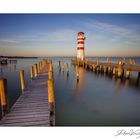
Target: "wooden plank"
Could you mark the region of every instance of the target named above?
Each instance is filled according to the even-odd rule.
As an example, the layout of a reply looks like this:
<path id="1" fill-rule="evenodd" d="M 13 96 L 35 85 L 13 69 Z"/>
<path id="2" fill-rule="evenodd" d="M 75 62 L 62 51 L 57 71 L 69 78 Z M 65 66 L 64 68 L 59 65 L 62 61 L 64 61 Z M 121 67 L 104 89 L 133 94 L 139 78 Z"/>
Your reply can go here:
<path id="1" fill-rule="evenodd" d="M 43 73 L 39 74 L 37 78 L 35 78 L 32 80 L 30 85 L 26 90 L 19 98 L 10 110 L 8 114 L 6 114 L 0 122 L 0 126 L 50 126 L 50 110 L 48 101 L 47 88 L 47 77 L 48 67 L 50 66 L 46 66 L 46 71 L 44 70 L 43 69 Z"/>

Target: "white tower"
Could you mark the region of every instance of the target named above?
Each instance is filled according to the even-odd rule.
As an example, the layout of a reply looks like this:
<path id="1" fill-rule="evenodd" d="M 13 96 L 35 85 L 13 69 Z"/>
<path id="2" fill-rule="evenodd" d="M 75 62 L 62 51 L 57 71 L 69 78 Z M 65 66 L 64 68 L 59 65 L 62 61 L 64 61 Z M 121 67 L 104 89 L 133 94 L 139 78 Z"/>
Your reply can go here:
<path id="1" fill-rule="evenodd" d="M 78 39 L 77 53 L 77 59 L 79 60 L 83 60 L 84 58 L 84 43 L 85 37 L 84 36 L 84 32 L 79 32 L 78 34 L 78 38 L 77 41 Z"/>

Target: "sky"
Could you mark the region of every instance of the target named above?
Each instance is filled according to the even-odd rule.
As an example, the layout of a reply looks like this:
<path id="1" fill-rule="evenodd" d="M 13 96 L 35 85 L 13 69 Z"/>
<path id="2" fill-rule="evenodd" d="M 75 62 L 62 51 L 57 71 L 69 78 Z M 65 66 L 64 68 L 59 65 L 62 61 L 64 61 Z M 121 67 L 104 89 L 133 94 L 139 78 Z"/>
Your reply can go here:
<path id="1" fill-rule="evenodd" d="M 43 56 L 41 57 L 48 56 L 76 56 L 77 40 L 77 33 L 81 31 L 85 33 L 86 40 L 85 41 L 85 55 L 88 56 L 140 56 L 140 14 L 0 14 L 0 55 L 19 56 Z"/>

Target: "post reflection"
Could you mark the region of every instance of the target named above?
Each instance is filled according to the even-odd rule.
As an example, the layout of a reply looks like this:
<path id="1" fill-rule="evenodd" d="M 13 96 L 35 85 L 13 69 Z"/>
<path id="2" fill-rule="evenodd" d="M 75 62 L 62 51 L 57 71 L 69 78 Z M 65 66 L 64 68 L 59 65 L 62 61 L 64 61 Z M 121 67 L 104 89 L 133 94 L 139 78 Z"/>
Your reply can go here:
<path id="1" fill-rule="evenodd" d="M 128 80 L 127 78 L 125 81 L 125 86 L 128 87 L 130 82 L 129 78 Z"/>
<path id="2" fill-rule="evenodd" d="M 116 82 L 115 91 L 115 93 L 118 93 L 119 90 L 121 85 L 121 78 L 117 78 L 115 82 Z"/>
<path id="3" fill-rule="evenodd" d="M 75 87 L 76 90 L 81 91 L 83 89 L 83 86 L 84 86 L 84 81 L 85 81 L 85 73 L 84 73 L 84 69 L 79 67 L 79 80 L 78 81 L 76 80 L 76 83 L 75 84 L 77 85 Z M 75 79 L 76 79 L 76 78 Z"/>

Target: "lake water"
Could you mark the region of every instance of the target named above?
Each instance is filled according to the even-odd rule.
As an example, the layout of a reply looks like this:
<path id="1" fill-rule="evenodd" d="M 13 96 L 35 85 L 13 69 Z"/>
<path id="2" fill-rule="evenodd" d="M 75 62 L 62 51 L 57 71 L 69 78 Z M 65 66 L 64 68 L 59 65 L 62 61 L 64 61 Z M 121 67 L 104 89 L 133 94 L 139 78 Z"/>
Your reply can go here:
<path id="1" fill-rule="evenodd" d="M 132 77 L 128 80 L 124 79 L 122 80 L 111 76 L 98 73 L 99 74 L 89 71 L 82 68 L 79 69 L 79 74 L 80 78 L 79 83 L 76 82 L 75 71 L 75 67 L 71 63 L 71 58 L 54 58 L 56 57 L 52 58 L 53 62 L 54 76 L 55 100 L 56 122 L 56 126 L 129 126 L 136 126 L 136 125 L 140 126 L 140 83 L 136 86 L 136 77 L 137 77 L 136 73 L 132 73 Z M 26 87 L 30 84 L 29 70 L 30 66 L 39 61 L 39 59 L 18 59 L 18 64 L 10 64 L 0 67 L 0 77 L 7 78 L 7 87 L 8 107 L 10 108 L 21 94 L 19 74 L 19 69 L 21 68 L 25 70 L 25 75 Z M 66 73 L 58 70 L 58 60 L 63 60 L 69 64 L 69 78 Z M 140 58 L 136 58 L 136 63 L 140 65 Z M 119 58 L 112 58 L 113 62 L 117 62 Z M 105 61 L 105 58 L 100 58 L 100 61 Z M 89 58 L 89 60 L 94 60 L 94 58 Z"/>

